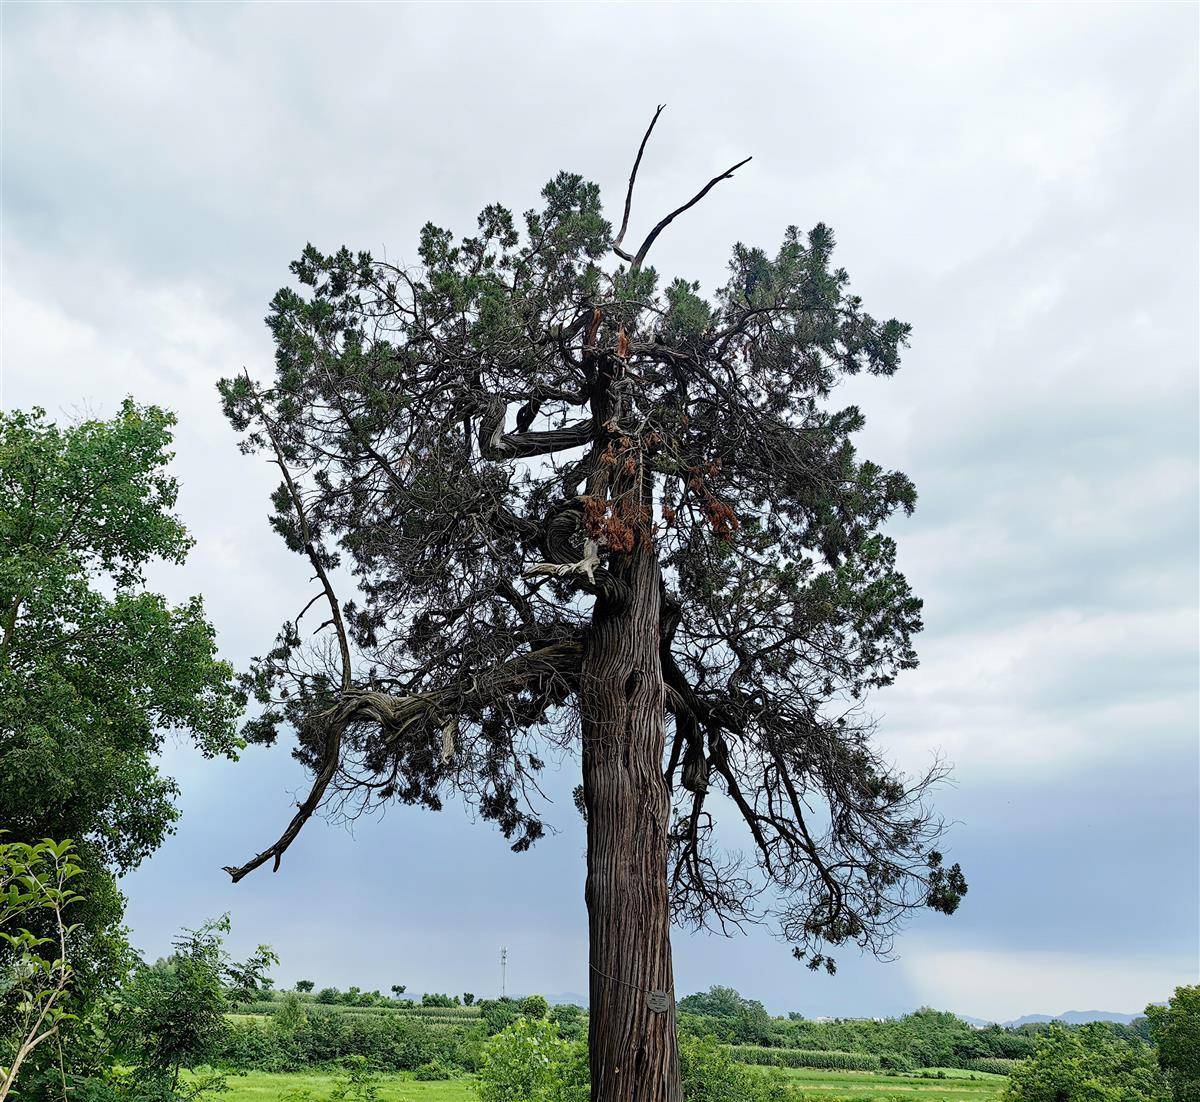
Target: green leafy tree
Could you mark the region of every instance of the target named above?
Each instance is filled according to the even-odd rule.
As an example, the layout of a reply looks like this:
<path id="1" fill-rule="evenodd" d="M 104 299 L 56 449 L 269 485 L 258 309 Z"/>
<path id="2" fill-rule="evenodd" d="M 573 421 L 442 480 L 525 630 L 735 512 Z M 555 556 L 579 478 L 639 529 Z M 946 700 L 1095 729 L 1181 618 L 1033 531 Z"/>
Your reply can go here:
<path id="1" fill-rule="evenodd" d="M 516 1002 L 508 998 L 502 998 L 493 1000 L 488 999 L 480 1000 L 479 1005 L 484 1026 L 489 1036 L 499 1033 L 512 1024 L 521 1016 Z"/>
<path id="2" fill-rule="evenodd" d="M 1150 1005 L 1146 1009 L 1150 1035 L 1158 1050 L 1160 1064 L 1169 1080 L 1175 1102 L 1200 1102 L 1200 985 L 1178 987 L 1166 1006 Z"/>
<path id="3" fill-rule="evenodd" d="M 66 997 L 73 980 L 77 925 L 69 921 L 66 911 L 75 910 L 84 898 L 73 887 L 84 870 L 74 862 L 73 842 L 46 839 L 34 844 L 7 841 L 0 831 L 0 944 L 7 948 L 4 973 L 0 976 L 0 1000 L 10 1005 L 12 1023 L 7 1036 L 0 1035 L 0 1102 L 10 1096 L 22 1067 L 39 1046 L 58 1037 L 61 1025 L 70 1018 Z M 49 926 L 53 933 L 41 936 L 31 931 L 28 925 Z M 49 921 L 30 922 L 39 917 Z"/>
<path id="4" fill-rule="evenodd" d="M 298 980 L 295 985 L 295 990 L 300 993 L 304 994 L 312 992 L 314 987 L 314 981 L 310 980 Z"/>
<path id="5" fill-rule="evenodd" d="M 390 988 L 394 997 L 398 999 L 407 990 L 406 985 L 400 984 L 393 984 Z"/>
<path id="6" fill-rule="evenodd" d="M 161 409 L 126 401 L 117 416 L 58 427 L 41 410 L 0 412 L 0 819 L 12 840 L 33 844 L 46 837 L 74 839 L 73 861 L 83 870 L 74 887 L 84 898 L 72 916 L 79 925 L 72 998 L 75 1011 L 122 976 L 129 954 L 120 926 L 123 904 L 115 882 L 156 848 L 177 818 L 175 783 L 158 770 L 158 754 L 168 731 L 187 733 L 205 755 L 233 755 L 240 745 L 234 727 L 244 701 L 231 682 L 231 668 L 217 658 L 214 636 L 198 597 L 175 606 L 145 588 L 145 568 L 155 561 L 183 563 L 192 541 L 174 512 L 178 485 L 167 472 L 173 417 Z"/>
<path id="7" fill-rule="evenodd" d="M 1167 1102 L 1170 1096 L 1166 1078 L 1159 1069 L 1153 1048 L 1140 1043 L 1119 1039 L 1098 1024 L 1072 1029 L 1054 1025 L 1042 1036 L 1032 1057 L 1016 1066 L 1003 1095 L 1005 1102 Z"/>
<path id="8" fill-rule="evenodd" d="M 138 969 L 123 995 L 116 1036 L 119 1055 L 133 1067 L 131 1078 L 135 1093 L 172 1099 L 179 1091 L 181 1070 L 210 1062 L 217 1055 L 226 1030 L 226 1015 L 231 1008 L 229 988 L 255 989 L 261 982 L 265 968 L 278 961 L 274 953 L 263 945 L 245 962 L 234 962 L 225 950 L 224 939 L 230 928 L 228 915 L 194 930 L 186 930 L 175 941 L 172 956 Z"/>
<path id="9" fill-rule="evenodd" d="M 744 998 L 735 989 L 716 985 L 706 992 L 693 994 L 679 1001 L 679 1008 L 681 1012 L 723 1019 L 722 1039 L 740 1044 L 769 1044 L 772 1030 L 772 1019 L 761 1002 Z"/>
<path id="10" fill-rule="evenodd" d="M 323 1005 L 334 1005 L 340 1003 L 342 1000 L 341 992 L 335 987 L 327 987 L 320 990 L 316 996 L 316 1002 Z"/>
<path id="11" fill-rule="evenodd" d="M 304 1004 L 295 992 L 285 993 L 274 1013 L 270 1016 L 270 1025 L 272 1029 L 286 1037 L 291 1037 L 308 1022 L 308 1015 Z"/>
<path id="12" fill-rule="evenodd" d="M 678 1008 L 691 1013 L 719 1017 L 735 1017 L 747 1011 L 760 1012 L 766 1017 L 766 1012 L 761 1002 L 744 998 L 734 988 L 714 985 L 705 992 L 695 993 L 680 1000 Z"/>
<path id="13" fill-rule="evenodd" d="M 558 1029 L 560 1034 L 564 1039 L 579 1040 L 586 1038 L 586 1016 L 582 1007 L 572 1004 L 558 1004 L 550 1008 L 548 1018 Z"/>
<path id="14" fill-rule="evenodd" d="M 414 265 L 402 268 L 344 249 L 328 255 L 309 245 L 270 307 L 276 374 L 261 385 L 246 375 L 221 382 L 225 410 L 248 452 L 264 451 L 280 467 L 272 523 L 320 586 L 249 678 L 262 709 L 247 732 L 264 743 L 294 731 L 314 784 L 279 839 L 230 874 L 236 880 L 281 857 L 312 815 L 330 799 L 344 808 L 397 800 L 434 809 L 461 797 L 524 852 L 545 833 L 536 774 L 563 750 L 579 752 L 578 808 L 586 815 L 591 1057 L 594 1102 L 680 1100 L 669 924 L 732 926 L 774 913 L 799 961 L 832 970 L 831 945 L 885 953 L 907 916 L 921 908 L 954 912 L 967 884 L 936 846 L 943 827 L 925 797 L 943 770 L 901 776 L 875 746 L 860 701 L 913 665 L 922 605 L 900 572 L 885 522 L 916 504 L 911 480 L 856 454 L 861 411 L 829 400 L 844 377 L 895 373 L 909 326 L 869 315 L 835 260 L 830 228 L 786 229 L 777 251 L 735 245 L 726 282 L 706 297 L 691 279 L 662 280 L 647 258 L 662 231 L 734 171 L 723 172 L 626 249 L 633 193 L 648 129 L 631 174 L 619 229 L 605 219 L 597 186 L 561 172 L 521 221 L 499 204 L 486 207 L 467 236 L 425 225 Z M 744 862 L 722 853 L 712 834 L 718 806 L 748 834 Z M 315 641 L 298 623 L 317 600 L 328 636 Z M 360 589 L 353 602 L 337 595 L 338 562 Z M 638 1036 L 638 1064 L 630 1069 L 628 1038 Z"/>
<path id="15" fill-rule="evenodd" d="M 464 1006 L 472 1006 L 475 1001 L 475 995 L 471 992 L 465 992 L 462 996 L 462 1002 Z"/>
<path id="16" fill-rule="evenodd" d="M 588 1102 L 590 1095 L 586 1050 L 582 1044 L 561 1039 L 554 1025 L 547 1021 L 520 1018 L 484 1044 L 477 1088 L 481 1102 Z"/>

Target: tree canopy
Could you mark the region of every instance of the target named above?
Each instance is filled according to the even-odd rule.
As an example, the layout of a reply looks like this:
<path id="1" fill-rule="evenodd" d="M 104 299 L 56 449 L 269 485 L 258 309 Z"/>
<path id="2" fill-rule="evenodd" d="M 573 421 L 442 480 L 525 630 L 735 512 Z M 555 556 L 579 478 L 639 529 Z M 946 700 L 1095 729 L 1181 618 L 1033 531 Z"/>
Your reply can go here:
<path id="1" fill-rule="evenodd" d="M 64 428 L 49 422 L 43 410 L 0 412 L 0 817 L 13 840 L 73 839 L 84 874 L 79 891 L 86 897 L 79 919 L 93 941 L 117 924 L 123 907 L 112 876 L 130 870 L 159 845 L 177 817 L 174 780 L 159 773 L 156 757 L 168 732 L 184 732 L 206 755 L 233 754 L 240 744 L 235 725 L 245 701 L 233 683 L 231 668 L 217 656 L 214 635 L 198 596 L 177 606 L 145 588 L 145 570 L 152 561 L 183 562 L 192 541 L 174 512 L 178 485 L 166 471 L 174 417 L 163 410 L 126 401 L 112 419 L 86 419 Z"/>
<path id="2" fill-rule="evenodd" d="M 1039 1041 L 1034 1054 L 1014 1069 L 1004 1095 L 1006 1102 L 1168 1102 L 1170 1095 L 1165 1078 L 1159 1069 L 1153 1047 L 1116 1037 L 1099 1022 L 1071 1030 L 1054 1024 Z"/>
<path id="3" fill-rule="evenodd" d="M 292 268 L 300 286 L 279 291 L 268 319 L 277 344 L 275 380 L 260 387 L 244 375 L 221 383 L 226 410 L 250 451 L 266 448 L 285 469 L 272 524 L 322 575 L 335 645 L 306 649 L 298 622 L 288 623 L 253 681 L 265 709 L 249 733 L 270 742 L 284 722 L 299 732 L 298 755 L 318 777 L 304 817 L 331 796 L 344 808 L 398 799 L 439 809 L 446 791 L 458 791 L 524 849 L 544 832 L 535 779 L 548 748 L 570 746 L 575 730 L 570 708 L 596 597 L 615 605 L 626 596 L 610 565 L 643 531 L 652 536 L 663 574 L 662 649 L 666 704 L 675 733 L 662 771 L 676 798 L 671 877 L 677 917 L 690 922 L 748 918 L 755 886 L 710 849 L 709 784 L 722 786 L 749 828 L 760 874 L 780 889 L 784 932 L 806 950 L 825 940 L 885 948 L 892 920 L 915 905 L 953 911 L 966 885 L 930 844 L 941 828 L 920 799 L 941 770 L 911 781 L 894 773 L 872 747 L 856 702 L 914 664 L 921 605 L 898 570 L 884 521 L 917 499 L 909 478 L 858 457 L 850 436 L 864 424 L 860 410 L 826 403 L 840 377 L 895 372 L 909 326 L 870 316 L 833 260 L 833 232 L 788 230 L 775 254 L 738 244 L 724 286 L 708 299 L 688 280 L 661 281 L 640 252 L 615 270 L 603 263 L 615 242 L 595 185 L 564 172 L 543 189 L 543 204 L 518 222 L 505 207 L 487 206 L 466 238 L 427 224 L 412 268 L 344 250 L 326 255 L 310 245 Z M 327 573 L 340 563 L 352 571 L 361 595 L 341 606 Z M 277 858 L 295 834 L 292 830 L 260 859 Z"/>
<path id="4" fill-rule="evenodd" d="M 290 726 L 314 785 L 279 839 L 230 874 L 235 880 L 282 855 L 318 807 L 352 815 L 394 799 L 437 809 L 455 792 L 523 851 L 545 833 L 539 774 L 551 755 L 582 752 L 577 804 L 587 820 L 593 1097 L 626 1102 L 636 1080 L 654 1100 L 679 1099 L 668 920 L 727 929 L 771 916 L 808 966 L 835 969 L 826 948 L 847 943 L 886 954 L 899 923 L 917 907 L 954 912 L 967 886 L 958 865 L 947 868 L 936 844 L 943 826 L 924 800 L 942 765 L 914 778 L 900 774 L 874 749 L 862 699 L 913 665 L 922 605 L 899 570 L 886 521 L 916 503 L 910 479 L 857 455 L 852 439 L 864 416 L 829 400 L 843 377 L 895 373 L 909 327 L 869 315 L 834 261 L 831 229 L 787 230 L 775 252 L 736 244 L 725 283 L 706 297 L 693 280 L 661 280 L 646 258 L 662 232 L 745 162 L 733 166 L 655 224 L 636 250 L 626 248 L 636 176 L 657 112 L 636 156 L 619 229 L 605 221 L 597 185 L 561 172 L 520 220 L 502 205 L 486 206 L 467 237 L 426 224 L 412 266 L 308 246 L 291 268 L 299 285 L 277 293 L 268 320 L 277 347 L 274 379 L 256 384 L 247 373 L 220 383 L 225 410 L 248 452 L 266 451 L 281 471 L 271 524 L 309 563 L 319 587 L 248 678 L 262 707 L 247 736 L 268 743 Z M 714 811 L 723 804 L 747 830 L 748 861 L 715 836 Z M 351 573 L 355 595 L 339 597 L 340 569 Z M 323 610 L 315 632 L 303 620 L 316 604 Z"/>
<path id="5" fill-rule="evenodd" d="M 1200 1102 L 1200 985 L 1178 986 L 1166 1006 L 1152 1005 L 1146 1008 L 1151 1037 L 1158 1049 L 1160 1064 L 1167 1076 L 1175 1102 Z"/>

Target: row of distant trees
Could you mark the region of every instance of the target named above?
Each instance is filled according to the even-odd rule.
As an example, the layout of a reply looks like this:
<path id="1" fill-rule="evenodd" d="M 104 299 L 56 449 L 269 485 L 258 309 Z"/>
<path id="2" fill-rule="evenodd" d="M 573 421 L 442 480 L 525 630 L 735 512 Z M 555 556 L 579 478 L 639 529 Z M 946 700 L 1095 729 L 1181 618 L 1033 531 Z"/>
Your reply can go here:
<path id="1" fill-rule="evenodd" d="M 367 1006 L 382 1005 L 396 1001 L 415 1001 L 403 998 L 408 988 L 403 984 L 394 984 L 389 988 L 392 993 L 390 998 L 377 989 L 367 992 L 354 985 L 344 991 L 332 986 L 322 988 L 313 995 L 316 982 L 306 979 L 295 982 L 294 991 L 301 995 L 311 995 L 316 1002 L 327 1005 Z M 460 995 L 453 995 L 442 993 L 426 993 L 421 996 L 421 1005 L 427 1007 L 473 1006 L 477 996 L 471 992 L 465 992 Z M 259 997 L 270 998 L 272 993 L 269 988 L 259 993 Z"/>

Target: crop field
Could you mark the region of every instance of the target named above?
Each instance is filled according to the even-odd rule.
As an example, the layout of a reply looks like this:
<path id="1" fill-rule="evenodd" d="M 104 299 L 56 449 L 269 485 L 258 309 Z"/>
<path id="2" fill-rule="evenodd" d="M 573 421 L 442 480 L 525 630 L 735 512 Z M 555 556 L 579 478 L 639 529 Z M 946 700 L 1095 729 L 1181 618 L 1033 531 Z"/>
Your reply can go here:
<path id="1" fill-rule="evenodd" d="M 783 1069 L 777 1072 L 797 1091 L 797 1098 L 806 1102 L 909 1102 L 919 1096 L 922 1102 L 997 1102 L 1007 1081 L 1006 1077 L 948 1069 L 931 1069 L 923 1075 L 894 1076 L 865 1072 L 843 1072 L 807 1069 Z M 946 1078 L 927 1077 L 936 1073 L 941 1070 Z"/>
<path id="2" fill-rule="evenodd" d="M 946 1079 L 788 1068 L 779 1072 L 796 1092 L 797 1102 L 997 1102 L 1006 1081 L 1003 1077 L 972 1073 L 945 1069 Z M 335 1073 L 310 1072 L 293 1074 L 253 1072 L 228 1077 L 229 1090 L 220 1097 L 227 1102 L 278 1102 L 306 1091 L 315 1102 L 326 1100 L 335 1084 Z M 473 1102 L 477 1097 L 470 1078 L 441 1082 L 417 1082 L 405 1074 L 379 1076 L 379 1102 Z"/>

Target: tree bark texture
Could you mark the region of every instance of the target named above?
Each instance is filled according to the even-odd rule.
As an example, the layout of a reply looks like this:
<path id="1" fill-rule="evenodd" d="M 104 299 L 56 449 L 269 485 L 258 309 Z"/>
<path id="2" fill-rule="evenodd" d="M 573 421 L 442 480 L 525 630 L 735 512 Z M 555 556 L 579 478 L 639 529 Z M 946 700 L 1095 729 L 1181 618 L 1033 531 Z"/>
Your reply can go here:
<path id="1" fill-rule="evenodd" d="M 619 568 L 631 597 L 621 610 L 607 613 L 601 602 L 583 661 L 580 697 L 583 743 L 583 779 L 588 828 L 587 900 L 590 938 L 590 1059 L 593 1102 L 681 1102 L 670 935 L 669 895 L 666 875 L 669 799 L 662 772 L 665 736 L 664 699 L 660 653 L 660 598 L 658 562 L 648 539 L 641 539 Z"/>

